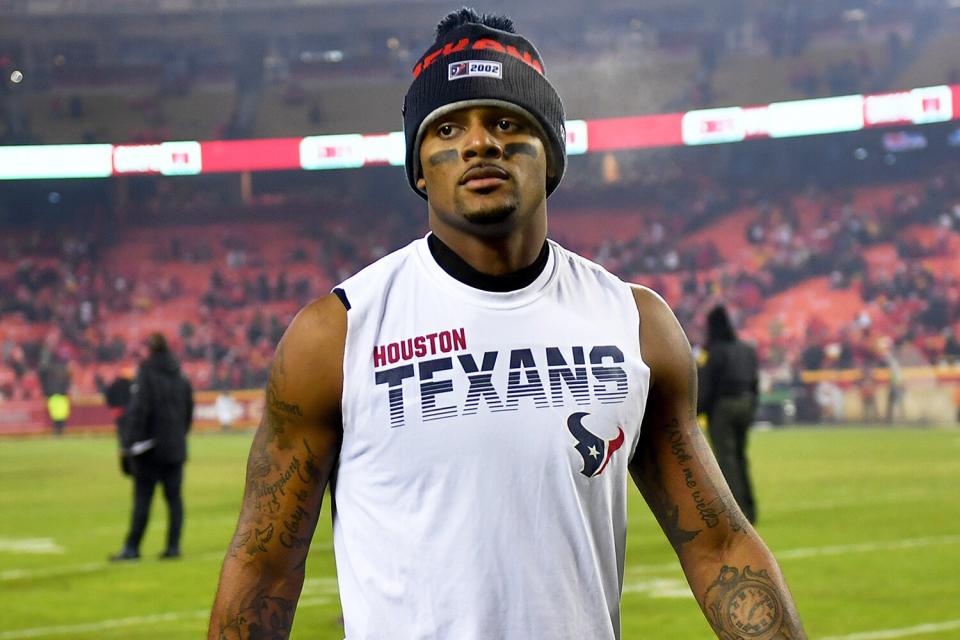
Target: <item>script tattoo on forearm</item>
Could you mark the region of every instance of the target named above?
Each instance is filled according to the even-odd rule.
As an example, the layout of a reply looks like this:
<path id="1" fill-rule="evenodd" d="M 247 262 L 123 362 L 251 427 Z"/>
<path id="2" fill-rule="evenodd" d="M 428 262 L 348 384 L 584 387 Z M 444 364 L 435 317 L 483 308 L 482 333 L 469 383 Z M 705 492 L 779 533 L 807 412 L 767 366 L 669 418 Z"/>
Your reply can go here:
<path id="1" fill-rule="evenodd" d="M 682 528 L 679 523 L 679 517 L 680 511 L 678 505 L 671 502 L 660 481 L 663 476 L 662 467 L 653 447 L 643 442 L 640 450 L 643 456 L 642 481 L 647 490 L 646 492 L 651 508 L 661 525 L 668 540 L 675 550 L 679 552 L 680 547 L 694 539 L 702 530 L 687 530 Z"/>
<path id="2" fill-rule="evenodd" d="M 691 448 L 697 454 L 710 455 L 705 445 L 700 438 L 691 443 L 679 420 L 675 419 L 665 427 L 672 456 L 681 469 L 686 487 L 689 489 L 691 498 L 699 517 L 707 528 L 713 528 L 721 524 L 721 515 L 726 518 L 731 529 L 735 531 L 745 531 L 745 519 L 737 508 L 722 497 L 715 484 L 707 477 L 697 480 L 689 463 L 696 458 L 689 452 Z"/>
<path id="3" fill-rule="evenodd" d="M 243 609 L 233 618 L 220 625 L 219 634 L 220 640 L 276 640 L 288 637 L 292 626 L 292 622 L 295 610 L 295 602 L 289 599 L 272 597 L 260 592 L 248 606 Z"/>
<path id="4" fill-rule="evenodd" d="M 721 640 L 740 640 L 745 638 L 760 640 L 800 640 L 804 638 L 798 621 L 794 619 L 783 597 L 782 591 L 769 576 L 766 570 L 755 571 L 746 565 L 742 570 L 724 565 L 715 581 L 708 587 L 704 597 L 704 607 L 709 622 Z"/>
<path id="5" fill-rule="evenodd" d="M 284 520 L 279 537 L 280 544 L 289 549 L 308 548 L 310 543 L 310 535 L 313 529 L 317 515 L 316 500 L 312 501 L 308 491 L 301 489 L 294 494 L 297 503 L 293 513 Z M 305 463 L 297 466 L 297 477 L 305 486 L 315 486 L 320 480 L 320 473 L 319 460 L 313 453 L 305 439 L 303 443 L 306 454 Z"/>
<path id="6" fill-rule="evenodd" d="M 304 438 L 300 455 L 293 455 L 284 470 L 274 473 L 280 467 L 266 451 L 259 457 L 251 457 L 248 473 L 248 484 L 243 515 L 230 549 L 230 555 L 236 558 L 242 552 L 251 557 L 259 553 L 269 551 L 275 541 L 287 549 L 308 549 L 310 538 L 319 510 L 320 497 L 307 489 L 319 485 L 321 476 L 320 461 Z M 298 481 L 296 490 L 291 493 L 294 499 L 293 510 L 287 516 L 282 518 L 283 504 L 280 500 L 287 498 L 291 490 L 288 486 L 294 480 Z"/>

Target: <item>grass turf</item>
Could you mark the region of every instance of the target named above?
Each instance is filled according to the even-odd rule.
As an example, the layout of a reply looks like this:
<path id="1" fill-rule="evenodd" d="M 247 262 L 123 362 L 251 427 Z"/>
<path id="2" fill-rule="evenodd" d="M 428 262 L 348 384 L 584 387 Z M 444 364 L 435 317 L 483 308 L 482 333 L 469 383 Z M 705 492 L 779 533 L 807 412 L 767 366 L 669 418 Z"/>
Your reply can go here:
<path id="1" fill-rule="evenodd" d="M 186 524 L 181 561 L 159 561 L 167 515 L 158 492 L 139 563 L 111 565 L 105 556 L 119 549 L 129 516 L 131 484 L 120 475 L 111 436 L 0 441 L 0 639 L 33 638 L 180 640 L 203 637 L 222 556 L 236 520 L 250 433 L 194 435 L 185 480 Z M 935 625 L 878 637 L 941 639 L 960 637 L 960 504 L 954 499 L 960 474 L 960 432 L 948 430 L 798 428 L 754 433 L 751 454 L 760 510 L 759 530 L 781 561 L 811 638 L 838 638 L 857 633 Z M 632 497 L 623 606 L 623 639 L 686 640 L 712 637 L 686 586 L 672 551 L 635 490 Z M 342 639 L 331 542 L 329 511 L 326 504 L 314 542 L 292 638 Z"/>

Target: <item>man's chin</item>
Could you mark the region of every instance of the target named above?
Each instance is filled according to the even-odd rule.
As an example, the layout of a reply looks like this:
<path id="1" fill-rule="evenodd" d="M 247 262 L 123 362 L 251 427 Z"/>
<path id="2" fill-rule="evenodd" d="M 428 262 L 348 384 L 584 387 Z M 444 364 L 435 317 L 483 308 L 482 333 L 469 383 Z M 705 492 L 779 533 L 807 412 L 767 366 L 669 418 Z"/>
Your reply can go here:
<path id="1" fill-rule="evenodd" d="M 516 207 L 511 205 L 503 205 L 505 206 L 492 207 L 476 210 L 462 212 L 463 218 L 472 224 L 480 226 L 490 226 L 500 224 L 509 220 L 516 211 Z"/>

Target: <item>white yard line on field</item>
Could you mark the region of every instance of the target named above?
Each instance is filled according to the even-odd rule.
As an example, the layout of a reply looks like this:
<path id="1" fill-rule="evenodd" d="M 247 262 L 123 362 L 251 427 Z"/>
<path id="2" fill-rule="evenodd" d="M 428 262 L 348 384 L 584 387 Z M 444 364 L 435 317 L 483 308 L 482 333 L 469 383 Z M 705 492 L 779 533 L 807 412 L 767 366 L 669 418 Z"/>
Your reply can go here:
<path id="1" fill-rule="evenodd" d="M 693 597 L 686 580 L 677 578 L 650 578 L 646 579 L 641 579 L 630 582 L 625 582 L 623 586 L 623 593 L 639 593 L 644 594 L 652 598 L 679 598 L 684 599 Z"/>
<path id="2" fill-rule="evenodd" d="M 119 566 L 107 561 L 86 563 L 73 565 L 47 567 L 0 570 L 0 583 L 7 581 L 60 576 L 85 573 L 90 573 L 106 569 L 113 566 Z M 180 562 L 220 560 L 224 559 L 224 552 L 216 551 L 185 558 Z M 329 543 L 313 545 L 312 549 L 319 551 L 329 551 L 333 548 Z M 152 561 L 148 555 L 144 561 Z M 135 566 L 136 563 L 128 563 Z"/>
<path id="3" fill-rule="evenodd" d="M 779 559 L 795 559 L 836 555 L 846 555 L 856 553 L 866 553 L 878 551 L 908 549 L 922 547 L 955 544 L 960 543 L 960 535 L 947 535 L 949 536 L 926 537 L 886 541 L 882 541 L 818 547 L 801 548 L 790 550 L 777 551 L 774 555 Z"/>
<path id="4" fill-rule="evenodd" d="M 778 560 L 786 559 L 791 560 L 827 556 L 849 555 L 859 553 L 917 548 L 921 547 L 960 544 L 960 535 L 948 535 L 944 536 L 914 538 L 886 541 L 876 541 L 843 545 L 837 545 L 779 550 L 773 553 Z M 676 562 L 645 565 L 633 565 L 627 568 L 627 573 L 660 573 L 678 570 L 680 565 Z"/>
<path id="5" fill-rule="evenodd" d="M 174 612 L 143 616 L 102 620 L 97 622 L 69 625 L 39 627 L 0 632 L 0 640 L 16 640 L 52 636 L 72 636 L 77 634 L 129 627 L 150 625 L 197 618 L 206 619 L 210 614 L 209 610 L 195 610 L 197 611 Z M 301 600 L 298 606 L 302 608 L 330 603 L 330 598 L 319 597 Z"/>
<path id="6" fill-rule="evenodd" d="M 820 638 L 820 640 L 889 640 L 911 636 L 939 633 L 945 631 L 960 629 L 960 619 L 935 623 L 927 623 L 911 627 L 860 632 L 844 635 L 831 636 Z"/>
<path id="7" fill-rule="evenodd" d="M 0 632 L 0 640 L 8 640 L 49 636 L 65 635 L 69 636 L 82 633 L 101 631 L 111 629 L 156 624 L 194 618 L 202 618 L 208 616 L 210 612 L 203 610 L 188 612 L 174 612 L 162 614 L 103 620 L 95 622 L 81 624 L 39 627 Z"/>
<path id="8" fill-rule="evenodd" d="M 53 538 L 0 538 L 0 552 L 9 552 L 31 554 L 63 554 L 66 550 L 61 546 L 57 544 Z"/>
<path id="9" fill-rule="evenodd" d="M 15 569 L 0 571 L 0 582 L 22 579 L 27 579 L 75 574 L 95 572 L 104 568 L 109 564 L 105 562 L 97 562 L 93 563 L 54 567 L 47 567 L 28 569 Z"/>
<path id="10" fill-rule="evenodd" d="M 869 506 L 887 504 L 912 503 L 919 501 L 936 501 L 942 498 L 927 491 L 913 490 L 883 495 L 866 497 L 858 496 L 849 496 L 837 498 L 813 500 L 804 502 L 800 501 L 784 502 L 779 505 L 775 503 L 766 508 L 766 512 L 785 513 L 793 513 L 799 511 L 826 510 L 848 507 Z"/>

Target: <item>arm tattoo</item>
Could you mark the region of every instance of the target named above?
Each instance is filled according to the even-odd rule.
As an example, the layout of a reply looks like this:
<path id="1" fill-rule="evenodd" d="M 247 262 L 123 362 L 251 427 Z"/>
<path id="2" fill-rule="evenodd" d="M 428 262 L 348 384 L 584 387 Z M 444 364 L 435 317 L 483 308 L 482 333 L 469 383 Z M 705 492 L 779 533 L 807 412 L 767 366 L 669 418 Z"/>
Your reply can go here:
<path id="1" fill-rule="evenodd" d="M 317 489 L 322 486 L 322 462 L 304 439 L 294 455 L 288 457 L 285 467 L 280 465 L 270 449 L 264 443 L 270 436 L 263 429 L 257 436 L 262 442 L 262 451 L 251 459 L 248 470 L 248 483 L 241 519 L 229 549 L 229 556 L 239 562 L 283 557 L 288 558 L 278 591 L 252 590 L 241 596 L 244 600 L 227 609 L 228 613 L 219 622 L 219 638 L 226 640 L 272 640 L 288 637 L 302 580 L 312 535 L 318 519 L 322 495 Z"/>
<path id="2" fill-rule="evenodd" d="M 676 551 L 679 551 L 680 547 L 696 538 L 703 529 L 691 530 L 686 530 L 680 527 L 679 522 L 679 508 L 675 505 L 667 507 L 663 524 L 666 535 L 669 541 Z"/>
<path id="3" fill-rule="evenodd" d="M 259 593 L 248 606 L 232 619 L 220 625 L 219 634 L 220 640 L 275 640 L 288 637 L 292 626 L 292 622 L 295 610 L 295 601 L 288 599 L 268 596 L 263 593 Z"/>
<path id="4" fill-rule="evenodd" d="M 231 545 L 230 554 L 234 558 L 238 557 L 238 553 L 241 549 L 245 550 L 248 556 L 253 557 L 259 553 L 268 551 L 267 546 L 273 537 L 274 531 L 273 524 L 268 524 L 267 528 L 263 529 L 255 527 L 251 530 L 248 530 L 238 533 Z"/>
<path id="5" fill-rule="evenodd" d="M 802 632 L 795 632 L 799 627 L 799 623 L 791 618 L 783 600 L 781 591 L 769 576 L 766 570 L 753 571 L 748 565 L 742 571 L 730 566 L 723 566 L 718 577 L 707 589 L 704 600 L 704 607 L 709 622 L 721 640 L 755 639 L 760 640 L 801 640 Z"/>
<path id="6" fill-rule="evenodd" d="M 230 555 L 236 558 L 244 551 L 248 557 L 268 551 L 275 541 L 287 549 L 307 549 L 319 513 L 320 497 L 307 489 L 317 486 L 321 479 L 320 459 L 313 453 L 307 442 L 303 440 L 301 453 L 303 460 L 297 455 L 291 457 L 285 469 L 280 470 L 280 466 L 265 447 L 251 459 L 248 474 L 248 486 L 245 498 L 244 513 L 230 549 Z M 282 498 L 287 498 L 289 493 L 294 499 L 292 511 L 281 520 Z M 294 479 L 303 487 L 292 491 L 288 486 Z"/>
<path id="7" fill-rule="evenodd" d="M 286 386 L 287 380 L 284 346 L 281 342 L 277 349 L 266 391 L 266 405 L 264 413 L 265 423 L 269 436 L 269 442 L 276 441 L 281 448 L 286 448 L 280 439 L 284 434 L 290 418 L 303 418 L 303 411 L 299 405 L 283 401 L 283 391 Z"/>
<path id="8" fill-rule="evenodd" d="M 672 455 L 681 468 L 686 486 L 690 491 L 691 498 L 701 520 L 707 528 L 713 528 L 721 523 L 721 516 L 726 517 L 728 524 L 734 532 L 746 531 L 745 518 L 732 501 L 724 499 L 716 486 L 708 476 L 702 478 L 698 481 L 688 463 L 695 458 L 688 451 L 689 447 L 698 455 L 711 455 L 703 438 L 691 438 L 689 433 L 684 433 L 679 420 L 675 419 L 665 427 Z"/>
<path id="9" fill-rule="evenodd" d="M 703 529 L 687 530 L 682 528 L 679 523 L 679 517 L 680 511 L 678 505 L 672 504 L 666 491 L 661 484 L 663 473 L 661 464 L 655 453 L 654 447 L 643 442 L 641 451 L 643 452 L 642 483 L 647 490 L 646 494 L 652 511 L 661 525 L 668 540 L 675 550 L 679 552 L 680 547 L 696 538 Z"/>

